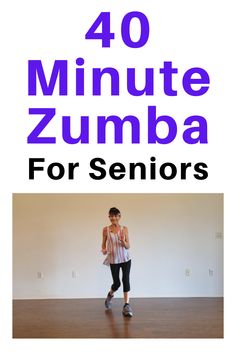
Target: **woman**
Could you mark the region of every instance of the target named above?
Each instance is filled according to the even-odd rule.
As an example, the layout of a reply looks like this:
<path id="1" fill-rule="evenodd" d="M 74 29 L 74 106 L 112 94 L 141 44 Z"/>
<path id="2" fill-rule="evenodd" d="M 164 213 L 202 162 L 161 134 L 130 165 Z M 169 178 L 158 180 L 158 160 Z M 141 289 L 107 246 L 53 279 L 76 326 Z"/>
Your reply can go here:
<path id="1" fill-rule="evenodd" d="M 121 284 L 119 276 L 120 268 L 122 269 L 122 277 L 124 297 L 124 304 L 122 312 L 124 316 L 133 316 L 132 310 L 129 303 L 129 298 L 130 284 L 129 277 L 130 273 L 131 263 L 130 255 L 128 250 L 130 247 L 128 232 L 127 227 L 119 225 L 121 214 L 117 208 L 113 207 L 109 211 L 109 217 L 111 225 L 103 228 L 102 253 L 108 257 L 104 260 L 104 264 L 110 266 L 112 276 L 113 280 L 113 283 L 105 301 L 105 307 L 110 310 L 111 306 L 111 301 L 114 295 L 114 292 L 117 291 Z"/>

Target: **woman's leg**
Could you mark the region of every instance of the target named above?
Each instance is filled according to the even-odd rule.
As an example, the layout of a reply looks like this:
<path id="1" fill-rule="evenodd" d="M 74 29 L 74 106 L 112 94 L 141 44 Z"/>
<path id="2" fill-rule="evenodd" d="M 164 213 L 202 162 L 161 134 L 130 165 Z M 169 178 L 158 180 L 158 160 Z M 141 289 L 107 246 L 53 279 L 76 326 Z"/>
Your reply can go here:
<path id="1" fill-rule="evenodd" d="M 124 299 L 125 303 L 129 303 L 129 299 L 130 283 L 130 278 L 129 280 L 130 275 L 131 261 L 130 259 L 129 261 L 122 264 L 122 279 L 123 285 Z"/>
<path id="2" fill-rule="evenodd" d="M 111 287 L 110 294 L 112 295 L 120 286 L 121 285 L 119 277 L 120 268 L 120 264 L 110 264 L 110 267 L 113 280 L 113 283 Z"/>
<path id="3" fill-rule="evenodd" d="M 129 279 L 131 264 L 131 260 L 130 260 L 127 262 L 122 264 L 122 269 L 123 275 L 122 279 L 123 283 L 124 301 L 124 304 L 122 312 L 124 316 L 132 317 L 133 315 L 133 313 L 131 307 L 129 303 L 129 299 L 130 283 Z"/>
<path id="4" fill-rule="evenodd" d="M 113 294 L 120 286 L 121 285 L 119 277 L 120 267 L 120 265 L 118 264 L 110 264 L 110 267 L 113 280 L 113 284 L 112 285 L 105 301 L 105 307 L 108 309 L 112 308 L 111 307 L 111 301 L 113 297 Z"/>
<path id="5" fill-rule="evenodd" d="M 124 292 L 124 303 L 129 303 L 129 292 Z"/>

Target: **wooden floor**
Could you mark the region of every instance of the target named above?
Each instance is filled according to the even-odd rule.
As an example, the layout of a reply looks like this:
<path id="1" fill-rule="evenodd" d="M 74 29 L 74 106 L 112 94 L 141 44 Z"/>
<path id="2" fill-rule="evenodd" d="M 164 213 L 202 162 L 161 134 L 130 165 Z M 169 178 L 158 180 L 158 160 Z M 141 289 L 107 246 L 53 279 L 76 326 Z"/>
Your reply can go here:
<path id="1" fill-rule="evenodd" d="M 104 305 L 104 300 L 100 299 L 79 299 L 13 300 L 13 337 L 16 338 L 223 338 L 223 298 L 217 298 L 136 298 L 131 300 L 131 304 L 134 314 L 133 318 L 127 318 L 123 317 L 121 312 L 123 303 L 121 299 L 113 299 L 113 306 L 112 310 L 105 310 Z"/>

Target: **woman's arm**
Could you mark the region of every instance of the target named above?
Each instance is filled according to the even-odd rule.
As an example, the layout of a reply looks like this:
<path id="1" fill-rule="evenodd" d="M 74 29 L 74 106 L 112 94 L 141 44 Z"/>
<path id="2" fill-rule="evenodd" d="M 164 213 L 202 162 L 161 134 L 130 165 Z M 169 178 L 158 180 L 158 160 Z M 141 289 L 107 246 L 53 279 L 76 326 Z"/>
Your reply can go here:
<path id="1" fill-rule="evenodd" d="M 121 241 L 123 246 L 127 249 L 131 248 L 130 247 L 130 245 L 129 238 L 128 229 L 127 227 L 123 227 L 123 239 L 121 236 Z"/>
<path id="2" fill-rule="evenodd" d="M 102 252 L 105 256 L 107 253 L 106 247 L 107 237 L 107 231 L 106 227 L 103 228 L 102 243 Z"/>

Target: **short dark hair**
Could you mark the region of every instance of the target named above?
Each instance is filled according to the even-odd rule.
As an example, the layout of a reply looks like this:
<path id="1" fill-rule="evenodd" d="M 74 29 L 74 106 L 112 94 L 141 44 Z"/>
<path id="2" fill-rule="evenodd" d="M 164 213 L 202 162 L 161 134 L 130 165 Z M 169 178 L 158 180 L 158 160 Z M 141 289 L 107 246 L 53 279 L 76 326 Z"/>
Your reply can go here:
<path id="1" fill-rule="evenodd" d="M 115 207 L 111 207 L 113 208 L 110 208 L 109 213 L 109 215 L 115 215 L 115 216 L 119 214 L 121 215 L 121 214 L 120 210 Z"/>

